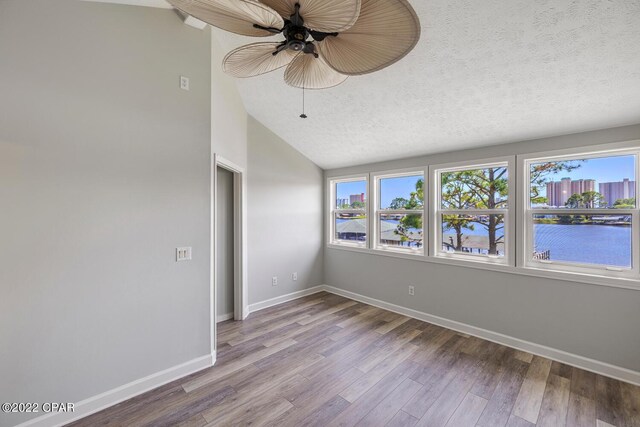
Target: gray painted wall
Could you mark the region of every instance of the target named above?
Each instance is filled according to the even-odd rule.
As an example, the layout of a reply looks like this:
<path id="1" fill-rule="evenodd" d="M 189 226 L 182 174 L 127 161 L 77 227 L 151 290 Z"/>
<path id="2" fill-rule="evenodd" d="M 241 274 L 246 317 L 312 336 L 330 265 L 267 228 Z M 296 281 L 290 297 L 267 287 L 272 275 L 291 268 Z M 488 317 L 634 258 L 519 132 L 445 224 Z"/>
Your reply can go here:
<path id="1" fill-rule="evenodd" d="M 323 256 L 322 241 L 323 219 L 323 171 L 313 163 L 257 121 L 250 116 L 248 126 L 248 232 L 249 268 L 249 303 L 255 303 L 323 283 Z M 273 276 L 279 277 L 278 285 L 274 287 L 270 283 Z M 297 282 L 290 279 L 293 272 L 299 273 Z"/>
<path id="2" fill-rule="evenodd" d="M 234 313 L 234 202 L 233 181 L 234 177 L 233 173 L 222 168 L 218 167 L 216 172 L 217 176 L 216 186 L 217 190 L 217 204 L 216 208 L 217 216 L 217 224 L 215 236 L 217 247 L 216 258 L 217 256 L 217 268 L 215 272 L 216 276 L 217 290 L 216 300 L 217 308 L 217 315 L 220 316 Z"/>
<path id="3" fill-rule="evenodd" d="M 640 323 L 640 291 L 546 279 L 410 260 L 326 248 L 324 270 L 326 284 L 374 298 L 547 346 L 640 372 L 640 341 L 637 336 Z M 627 127 L 443 154 L 326 171 L 327 177 L 374 171 L 379 171 L 491 157 L 640 139 L 640 125 Z M 409 297 L 407 289 L 409 284 L 415 285 L 415 297 Z"/>
<path id="4" fill-rule="evenodd" d="M 76 402 L 209 353 L 209 317 L 210 125 L 211 121 L 210 34 L 185 26 L 173 11 L 65 0 L 0 0 L 0 376 L 0 402 Z M 175 247 L 193 246 L 193 261 L 175 263 Z M 0 426 L 9 426 L 30 417 L 0 414 Z M 191 92 L 179 90 L 179 75 L 191 78 Z"/>
<path id="5" fill-rule="evenodd" d="M 212 30 L 211 75 L 212 86 L 211 109 L 212 116 L 211 121 L 211 139 L 213 152 L 232 162 L 236 165 L 246 170 L 247 166 L 247 124 L 248 116 L 236 85 L 235 79 L 223 72 L 221 63 L 227 52 L 222 48 L 216 38 L 215 29 Z"/>

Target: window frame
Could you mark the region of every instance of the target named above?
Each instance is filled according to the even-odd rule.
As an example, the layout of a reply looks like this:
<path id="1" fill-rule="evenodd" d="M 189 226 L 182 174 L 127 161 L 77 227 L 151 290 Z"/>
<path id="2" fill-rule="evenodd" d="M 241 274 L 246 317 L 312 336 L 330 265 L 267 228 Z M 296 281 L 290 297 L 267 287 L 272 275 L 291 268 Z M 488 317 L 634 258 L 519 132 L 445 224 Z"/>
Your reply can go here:
<path id="1" fill-rule="evenodd" d="M 640 272 L 640 207 L 637 199 L 640 194 L 640 148 L 637 140 L 624 143 L 612 144 L 578 148 L 558 150 L 518 156 L 518 163 L 519 177 L 521 181 L 518 205 L 519 227 L 518 235 L 520 236 L 518 266 L 525 269 L 549 273 L 555 275 L 578 274 L 586 276 L 638 280 Z M 617 209 L 597 208 L 593 209 L 579 208 L 532 208 L 530 201 L 531 184 L 530 179 L 530 164 L 556 160 L 575 160 L 613 157 L 625 155 L 635 155 L 635 175 L 636 207 L 631 209 Z M 631 215 L 631 257 L 632 267 L 628 269 L 594 264 L 586 264 L 562 261 L 542 260 L 533 259 L 534 246 L 533 219 L 535 215 L 560 215 L 558 214 L 594 215 L 617 214 L 624 214 Z"/>
<path id="2" fill-rule="evenodd" d="M 463 262 L 481 263 L 504 266 L 515 266 L 515 253 L 514 249 L 515 229 L 514 207 L 516 203 L 515 169 L 516 159 L 514 155 L 493 158 L 432 165 L 429 174 L 431 181 L 432 196 L 431 201 L 431 217 L 430 222 L 432 233 L 429 251 L 434 258 L 455 260 Z M 441 201 L 441 174 L 447 172 L 485 169 L 505 166 L 508 171 L 508 208 L 494 209 L 443 209 Z M 505 256 L 501 257 L 490 255 L 447 252 L 442 250 L 442 216 L 447 214 L 458 215 L 480 214 L 487 215 L 493 214 L 504 215 L 504 230 L 505 234 L 504 245 Z"/>
<path id="3" fill-rule="evenodd" d="M 371 195 L 371 217 L 374 222 L 372 229 L 371 249 L 375 251 L 412 257 L 423 257 L 427 255 L 428 247 L 428 214 L 427 210 L 428 200 L 428 169 L 423 167 L 421 168 L 409 168 L 390 170 L 371 173 Z M 401 215 L 414 214 L 421 214 L 423 222 L 423 239 L 421 248 L 396 247 L 380 244 L 380 216 L 384 214 L 397 214 Z M 422 176 L 424 183 L 424 199 L 422 209 L 410 210 L 400 210 L 383 209 L 380 207 L 381 197 L 381 180 L 395 178 L 409 177 L 410 176 Z"/>
<path id="4" fill-rule="evenodd" d="M 370 217 L 369 212 L 371 203 L 370 192 L 370 186 L 369 173 L 350 175 L 333 178 L 328 178 L 329 196 L 329 204 L 330 208 L 329 213 L 328 228 L 329 232 L 328 241 L 329 245 L 333 245 L 339 247 L 346 247 L 363 249 L 368 248 L 371 240 L 369 222 Z M 337 239 L 335 232 L 335 221 L 337 213 L 360 213 L 365 215 L 365 241 L 353 241 Z M 337 200 L 337 196 L 336 192 L 337 184 L 347 182 L 357 182 L 360 181 L 365 181 L 366 200 L 365 209 L 338 209 L 336 205 Z"/>

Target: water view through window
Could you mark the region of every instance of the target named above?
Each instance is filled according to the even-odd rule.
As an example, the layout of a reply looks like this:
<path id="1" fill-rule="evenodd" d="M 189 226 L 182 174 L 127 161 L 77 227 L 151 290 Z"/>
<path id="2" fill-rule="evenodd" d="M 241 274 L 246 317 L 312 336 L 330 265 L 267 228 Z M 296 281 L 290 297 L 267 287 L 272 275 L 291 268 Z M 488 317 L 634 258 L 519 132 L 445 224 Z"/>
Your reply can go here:
<path id="1" fill-rule="evenodd" d="M 632 268 L 632 211 L 636 206 L 636 159 L 634 155 L 620 155 L 616 156 L 580 159 L 579 158 L 532 163 L 530 167 L 530 177 L 531 187 L 530 202 L 533 213 L 533 259 L 589 265 Z M 563 210 L 562 214 L 547 215 L 543 212 L 550 209 Z M 590 210 L 599 213 L 589 214 Z"/>
<path id="2" fill-rule="evenodd" d="M 534 248 L 534 255 L 535 259 L 549 260 L 582 264 L 589 264 L 627 268 L 632 268 L 631 253 L 631 216 L 607 215 L 599 215 L 535 215 L 533 228 Z"/>

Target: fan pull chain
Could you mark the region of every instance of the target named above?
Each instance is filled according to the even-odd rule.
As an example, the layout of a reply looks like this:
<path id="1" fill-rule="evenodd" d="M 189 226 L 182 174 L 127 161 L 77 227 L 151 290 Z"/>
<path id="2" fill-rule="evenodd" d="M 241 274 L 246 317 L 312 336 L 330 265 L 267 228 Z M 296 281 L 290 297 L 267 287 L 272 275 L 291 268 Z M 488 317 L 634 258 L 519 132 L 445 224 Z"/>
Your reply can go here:
<path id="1" fill-rule="evenodd" d="M 303 80 L 302 89 L 302 113 L 299 117 L 306 120 L 307 116 L 305 113 L 305 86 L 304 84 L 305 80 L 304 69 L 303 67 L 302 74 L 302 82 Z"/>
<path id="2" fill-rule="evenodd" d="M 308 117 L 305 113 L 305 89 L 303 85 L 302 92 L 302 113 L 300 116 L 300 118 L 306 119 Z"/>

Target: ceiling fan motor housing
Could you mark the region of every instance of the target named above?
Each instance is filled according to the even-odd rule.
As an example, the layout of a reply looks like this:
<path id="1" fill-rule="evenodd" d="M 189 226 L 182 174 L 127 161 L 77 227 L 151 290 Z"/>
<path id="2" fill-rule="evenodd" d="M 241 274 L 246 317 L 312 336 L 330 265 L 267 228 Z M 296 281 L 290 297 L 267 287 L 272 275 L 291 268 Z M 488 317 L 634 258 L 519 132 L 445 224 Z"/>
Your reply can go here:
<path id="1" fill-rule="evenodd" d="M 309 35 L 308 30 L 304 27 L 291 25 L 286 30 L 286 39 L 288 48 L 295 51 L 301 51 L 305 48 L 307 39 Z"/>

